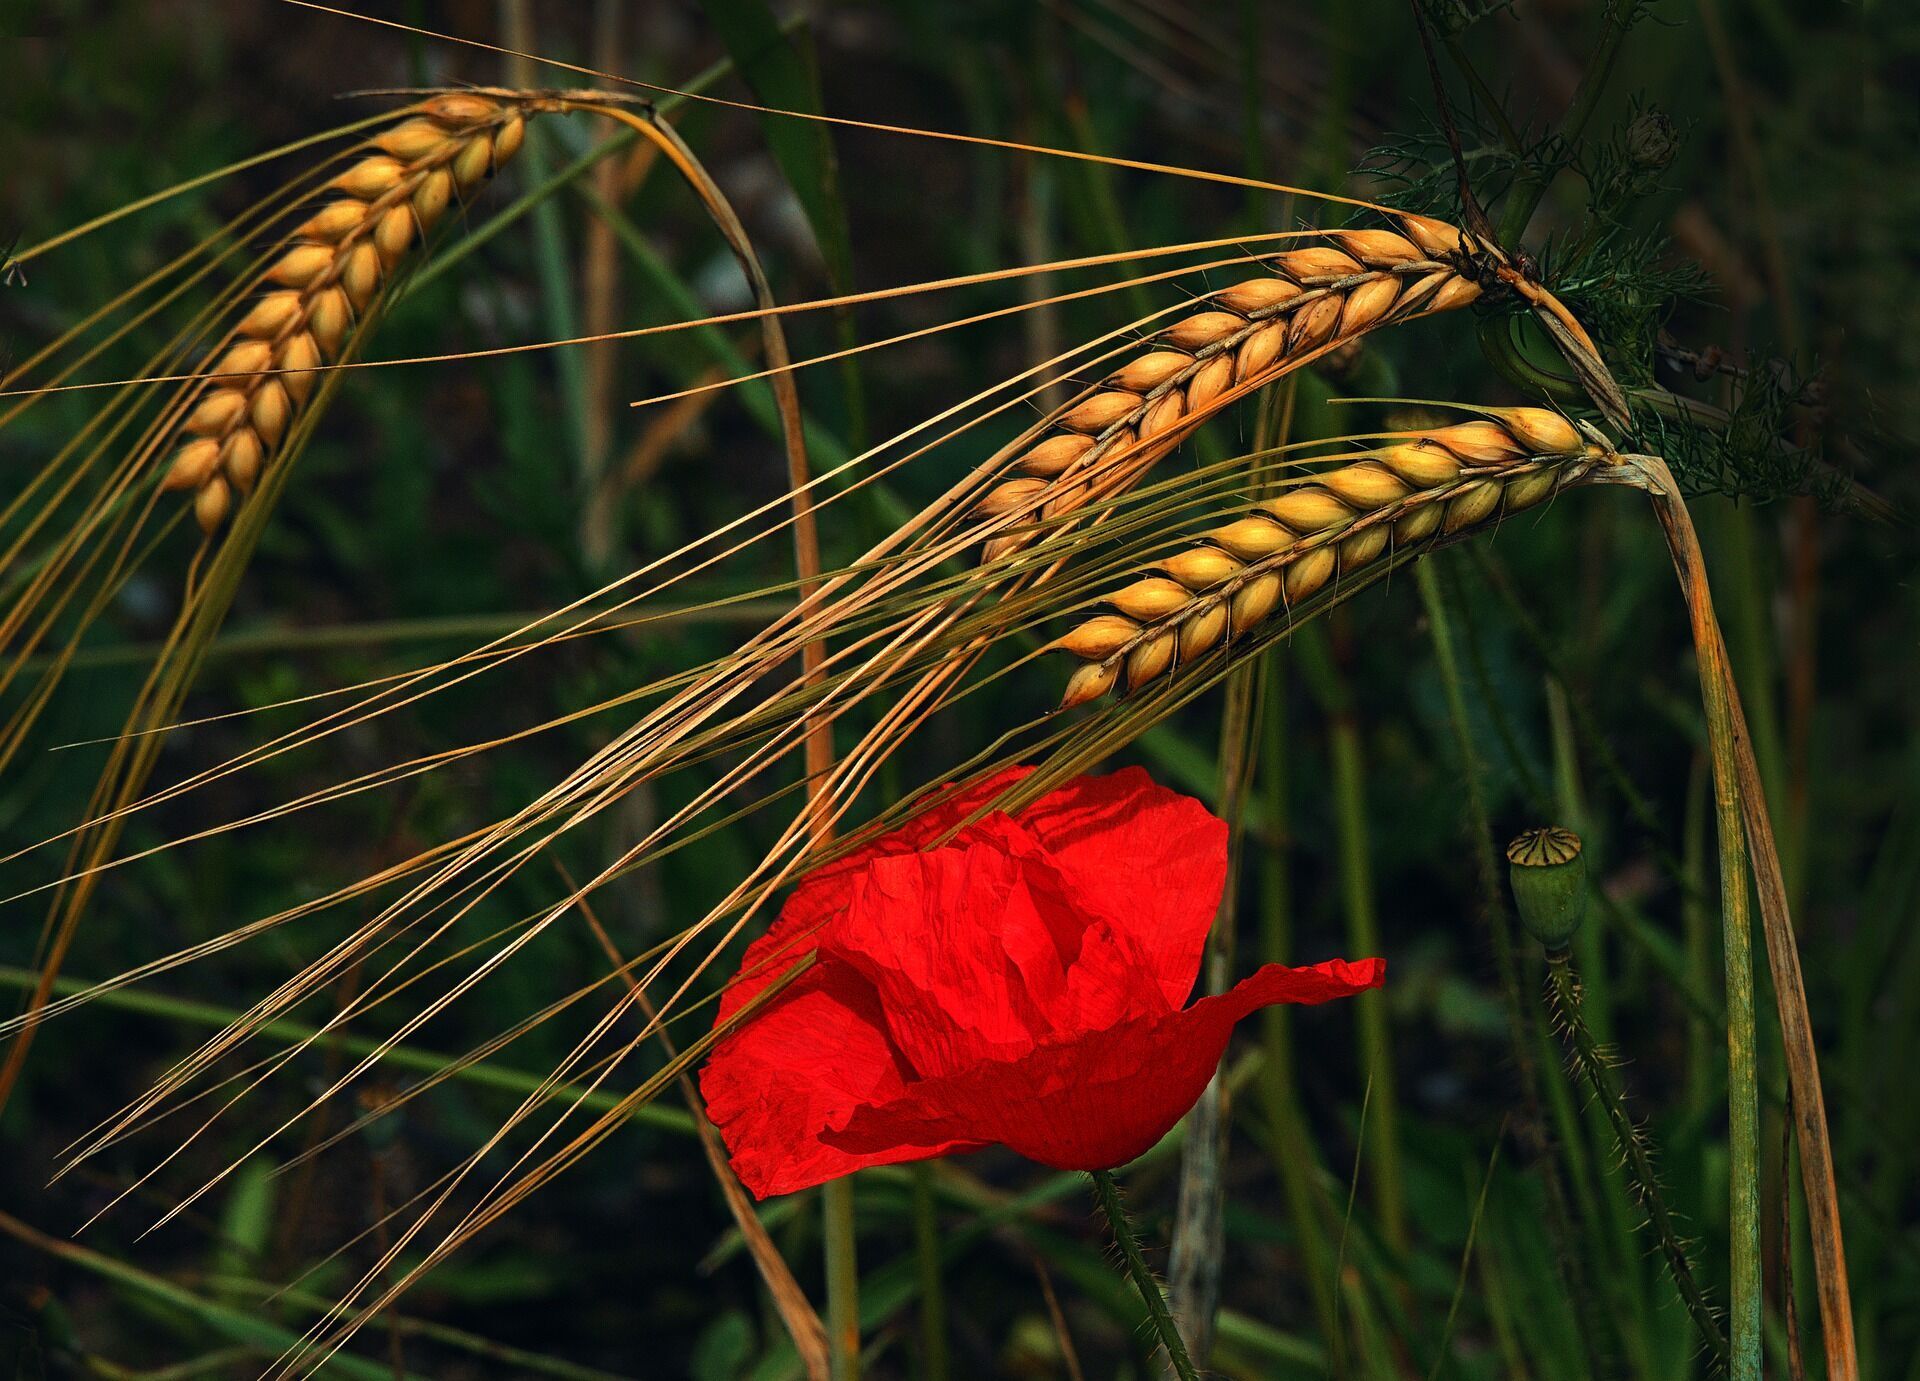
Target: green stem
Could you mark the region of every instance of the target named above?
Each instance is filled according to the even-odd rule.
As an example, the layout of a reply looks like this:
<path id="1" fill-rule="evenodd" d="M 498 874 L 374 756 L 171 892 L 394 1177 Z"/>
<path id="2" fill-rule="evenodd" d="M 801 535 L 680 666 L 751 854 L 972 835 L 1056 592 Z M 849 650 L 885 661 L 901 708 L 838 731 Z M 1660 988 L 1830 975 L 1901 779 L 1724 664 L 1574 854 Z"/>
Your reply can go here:
<path id="1" fill-rule="evenodd" d="M 1339 1381 L 1351 1375 L 1344 1335 L 1340 1328 L 1334 1255 L 1324 1223 L 1325 1199 L 1320 1186 L 1320 1158 L 1307 1134 L 1298 1096 L 1289 1007 L 1280 1003 L 1261 1012 L 1264 1058 L 1261 1073 L 1263 1100 L 1271 1132 L 1273 1157 L 1322 1336 L 1328 1344 L 1330 1374 Z M 1287 775 L 1288 748 L 1284 657 L 1276 650 L 1269 669 L 1261 771 L 1266 821 L 1274 842 L 1263 852 L 1262 962 L 1292 963 Z"/>
<path id="2" fill-rule="evenodd" d="M 1731 757 L 1732 728 L 1724 688 L 1716 677 L 1702 676 L 1702 695 L 1714 748 L 1716 821 L 1719 832 L 1729 1082 L 1731 1306 L 1729 1318 L 1733 1349 L 1730 1373 L 1735 1381 L 1758 1381 L 1761 1376 L 1761 1328 L 1762 1306 L 1757 1049 L 1754 967 L 1746 876 L 1747 856 L 1740 815 L 1738 788 L 1722 768 L 1722 759 Z"/>
<path id="3" fill-rule="evenodd" d="M 1612 0 L 1604 6 L 1605 16 L 1602 31 L 1560 130 L 1562 148 L 1576 149 L 1606 87 L 1623 40 L 1638 9 L 1640 0 Z M 1513 245 L 1521 238 L 1558 168 L 1531 175 L 1516 183 L 1505 208 L 1498 230 L 1502 245 Z"/>
<path id="4" fill-rule="evenodd" d="M 1774 680 L 1786 660 L 1773 638 L 1774 598 L 1779 579 L 1766 568 L 1756 512 L 1746 506 L 1716 504 L 1702 515 L 1702 528 L 1714 547 L 1710 568 L 1715 579 L 1729 652 L 1743 696 L 1753 749 L 1765 787 L 1769 813 L 1772 819 L 1792 822 L 1787 759 Z M 1797 863 L 1797 851 L 1790 844 L 1783 849 L 1783 863 Z M 1796 865 L 1787 870 L 1791 895 L 1799 872 Z"/>
<path id="5" fill-rule="evenodd" d="M 1350 951 L 1365 956 L 1379 953 L 1379 934 L 1372 880 L 1367 822 L 1363 748 L 1351 697 L 1324 633 L 1316 628 L 1294 640 L 1329 717 L 1328 741 L 1338 863 Z M 1398 1138 L 1397 1103 L 1388 1012 L 1381 991 L 1362 994 L 1353 1001 L 1360 1039 L 1363 1077 L 1373 1089 L 1378 1128 L 1366 1148 L 1385 1242 L 1404 1261 L 1409 1242 Z"/>
<path id="6" fill-rule="evenodd" d="M 934 1198 L 931 1166 L 924 1163 L 910 1167 L 916 1263 L 920 1295 L 921 1381 L 947 1381 L 950 1371 L 946 1331 L 946 1315 L 939 1222 Z"/>
<path id="7" fill-rule="evenodd" d="M 556 204 L 548 197 L 532 207 L 534 266 L 547 327 L 555 339 L 570 340 L 580 336 L 571 268 L 573 257 Z M 588 468 L 596 459 L 588 452 L 588 399 L 584 360 L 579 350 L 561 350 L 555 361 L 568 437 L 580 475 L 582 496 L 590 500 L 597 490 L 596 477 Z M 535 51 L 539 41 L 529 0 L 503 0 L 501 20 L 508 47 L 516 51 L 505 61 L 508 84 L 524 89 L 536 86 L 534 60 L 522 55 Z M 545 126 L 529 129 L 521 157 L 529 179 L 539 185 L 548 180 L 550 164 Z"/>
<path id="8" fill-rule="evenodd" d="M 256 1032 L 260 1037 L 289 1044 L 311 1043 L 320 1051 L 338 1050 L 351 1057 L 379 1054 L 381 1066 L 437 1076 L 445 1072 L 447 1078 L 524 1097 L 549 1087 L 543 1076 L 478 1061 L 460 1064 L 457 1057 L 425 1049 L 336 1032 L 322 1034 L 316 1027 L 282 1018 L 263 1023 Z M 246 1013 L 236 1009 L 129 988 L 114 988 L 98 992 L 89 999 L 105 1007 L 221 1031 L 246 1019 Z M 552 1097 L 578 1103 L 583 1111 L 602 1115 L 620 1105 L 620 1096 L 605 1089 L 585 1090 L 570 1084 L 551 1085 Z M 691 1118 L 683 1111 L 649 1105 L 630 1110 L 631 1121 L 689 1135 L 694 1129 Z M 0 965 L 0 989 L 30 990 L 41 980 L 39 971 Z M 89 991 L 96 986 L 90 980 L 57 977 L 48 989 L 53 997 L 62 998 Z"/>
<path id="9" fill-rule="evenodd" d="M 1521 981 L 1512 923 L 1505 902 L 1489 812 L 1486 805 L 1447 604 L 1429 559 L 1414 564 L 1416 582 L 1426 611 L 1437 664 L 1445 692 L 1465 796 L 1484 917 L 1506 1006 L 1512 1054 L 1526 1117 L 1522 1139 L 1546 1186 L 1548 1232 L 1574 1306 L 1575 1319 L 1592 1375 L 1604 1374 L 1602 1344 L 1605 1334 L 1600 1305 L 1590 1286 L 1577 1242 L 1561 1167 L 1553 1152 Z"/>
<path id="10" fill-rule="evenodd" d="M 1733 1381 L 1758 1381 L 1762 1375 L 1762 1298 L 1758 1084 L 1755 985 L 1747 879 L 1749 863 L 1743 809 L 1739 737 L 1726 652 L 1705 584 L 1705 570 L 1698 543 L 1670 472 L 1661 461 L 1648 457 L 1643 463 L 1687 601 L 1707 729 L 1714 790 L 1720 876 L 1728 1056 L 1729 1145 L 1730 1355 L 1729 1374 Z"/>
<path id="11" fill-rule="evenodd" d="M 1686 972 L 1689 986 L 1703 994 L 1711 994 L 1711 918 L 1699 880 L 1706 876 L 1706 772 L 1697 758 L 1689 772 L 1682 849 L 1687 875 L 1695 883 L 1683 904 L 1682 915 Z M 1686 1083 L 1689 1108 L 1697 1115 L 1704 1113 L 1713 1096 L 1715 1077 L 1714 1029 L 1725 1019 L 1713 1002 L 1715 1010 L 1697 1013 L 1690 1025 Z"/>
<path id="12" fill-rule="evenodd" d="M 283 653 L 299 654 L 342 648 L 367 648 L 445 640 L 464 642 L 502 638 L 552 621 L 552 610 L 430 617 L 302 627 L 265 622 L 215 638 L 204 651 L 205 660 Z M 721 599 L 672 606 L 663 602 L 644 621 L 646 628 L 709 623 L 758 625 L 791 607 L 790 601 L 775 599 Z M 68 671 L 151 664 L 165 648 L 157 642 L 120 643 L 82 650 L 64 659 Z M 569 612 L 569 628 L 590 629 L 598 618 L 609 632 L 640 621 L 638 616 L 619 608 L 597 615 L 583 607 Z M 22 667 L 27 673 L 45 670 L 61 659 L 55 653 L 30 658 Z"/>
<path id="13" fill-rule="evenodd" d="M 1119 1189 L 1110 1171 L 1093 1171 L 1089 1173 L 1095 1200 L 1107 1218 L 1128 1270 L 1147 1310 L 1149 1322 L 1168 1353 L 1174 1371 L 1181 1381 L 1198 1381 L 1197 1373 L 1187 1353 L 1160 1286 L 1145 1261 L 1124 1206 Z"/>
<path id="14" fill-rule="evenodd" d="M 1720 1365 L 1726 1362 L 1729 1348 L 1695 1275 L 1654 1170 L 1645 1137 L 1626 1110 L 1621 1089 L 1606 1058 L 1584 1021 L 1578 980 L 1566 951 L 1549 952 L 1547 992 L 1554 1016 L 1564 1036 L 1573 1068 L 1586 1080 L 1611 1127 L 1623 1165 L 1664 1258 L 1677 1293 L 1701 1337 Z"/>
<path id="15" fill-rule="evenodd" d="M 861 1369 L 860 1346 L 859 1288 L 852 1181 L 850 1176 L 830 1181 L 822 1187 L 822 1203 L 828 1310 L 827 1327 L 832 1381 L 858 1381 Z"/>
<path id="16" fill-rule="evenodd" d="M 1652 494 L 1688 607 L 1708 726 L 1721 840 L 1724 891 L 1728 863 L 1753 864 L 1800 1152 L 1824 1342 L 1830 1376 L 1851 1379 L 1859 1374 L 1847 1264 L 1823 1090 L 1787 892 L 1758 767 L 1713 604 L 1698 537 L 1670 469 L 1659 457 L 1634 457 L 1644 487 Z M 1748 1162 L 1734 1159 L 1736 1286 L 1753 1292 L 1745 1319 L 1736 1293 L 1734 1346 L 1736 1377 L 1749 1365 L 1759 1375 L 1757 1144 Z M 1744 959 L 1748 987 L 1727 997 L 1731 1074 L 1743 1073 L 1753 1083 L 1754 1045 L 1751 947 L 1743 870 L 1738 875 L 1737 909 L 1722 908 L 1729 934 L 1728 967 Z M 1736 1157 L 1742 1136 L 1758 1143 L 1756 1108 L 1746 1127 L 1735 1124 Z M 1746 837 L 1730 845 L 1726 839 L 1728 801 Z M 1741 1323 L 1751 1328 L 1750 1354 L 1742 1349 Z M 1757 1103 L 1756 1090 L 1742 1090 L 1744 1104 Z"/>
<path id="17" fill-rule="evenodd" d="M 163 1277 L 150 1274 L 105 1253 L 51 1236 L 0 1210 L 0 1232 L 34 1250 L 40 1251 L 136 1294 L 163 1309 L 185 1314 L 211 1333 L 239 1345 L 251 1347 L 269 1355 L 310 1358 L 309 1342 L 263 1317 L 258 1309 L 238 1309 L 207 1300 Z M 414 1373 L 396 1373 L 391 1367 L 341 1349 L 330 1354 L 326 1367 L 332 1374 L 356 1381 L 411 1381 Z"/>
<path id="18" fill-rule="evenodd" d="M 1184 1319 L 1191 1353 L 1203 1366 L 1209 1362 L 1220 1295 L 1220 1271 L 1224 1248 L 1224 1169 L 1228 1115 L 1223 1073 L 1217 1069 L 1189 1116 L 1189 1133 L 1183 1146 L 1178 1199 L 1169 1255 L 1169 1290 Z M 1240 668 L 1229 677 L 1221 731 L 1218 815 L 1230 825 L 1227 880 L 1203 960 L 1202 983 L 1208 996 L 1222 994 L 1232 986 L 1237 919 L 1238 881 L 1244 846 L 1244 817 L 1256 706 L 1261 693 L 1258 662 Z"/>
<path id="19" fill-rule="evenodd" d="M 1604 1172 L 1606 1153 L 1612 1145 L 1612 1130 L 1605 1116 L 1588 1101 L 1581 1114 L 1602 1173 L 1595 1183 L 1605 1218 L 1595 1218 L 1596 1229 L 1604 1225 L 1611 1243 L 1613 1260 L 1605 1267 L 1612 1291 L 1625 1363 L 1631 1375 L 1644 1375 L 1654 1368 L 1652 1335 L 1646 1309 L 1647 1293 L 1636 1230 L 1641 1214 L 1621 1180 Z M 1545 693 L 1554 784 L 1554 814 L 1584 838 L 1589 861 L 1599 856 L 1600 830 L 1587 807 L 1581 766 L 1565 692 L 1558 683 L 1548 683 Z M 1602 1043 L 1614 1039 L 1613 978 L 1606 935 L 1599 926 L 1582 926 L 1571 940 L 1585 975 L 1583 1017 Z"/>

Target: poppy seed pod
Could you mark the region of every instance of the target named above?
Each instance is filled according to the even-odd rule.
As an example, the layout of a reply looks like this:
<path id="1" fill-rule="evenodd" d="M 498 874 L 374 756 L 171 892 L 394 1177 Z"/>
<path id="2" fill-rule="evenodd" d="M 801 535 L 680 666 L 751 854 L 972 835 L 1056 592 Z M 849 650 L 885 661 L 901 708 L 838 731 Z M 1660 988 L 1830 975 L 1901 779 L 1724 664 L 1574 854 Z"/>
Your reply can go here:
<path id="1" fill-rule="evenodd" d="M 1585 864 L 1580 836 L 1559 826 L 1527 830 L 1508 845 L 1506 853 L 1510 864 L 1510 883 L 1522 924 L 1549 952 L 1564 951 L 1583 918 L 1586 901 Z"/>

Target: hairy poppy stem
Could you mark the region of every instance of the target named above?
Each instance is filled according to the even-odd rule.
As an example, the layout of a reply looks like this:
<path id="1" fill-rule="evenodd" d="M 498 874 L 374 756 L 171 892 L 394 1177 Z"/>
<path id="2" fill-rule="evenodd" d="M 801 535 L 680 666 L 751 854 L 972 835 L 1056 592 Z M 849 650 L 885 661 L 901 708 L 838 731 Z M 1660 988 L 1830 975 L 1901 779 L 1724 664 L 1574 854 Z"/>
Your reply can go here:
<path id="1" fill-rule="evenodd" d="M 1169 1356 L 1175 1374 L 1182 1381 L 1198 1381 L 1198 1375 L 1177 1329 L 1161 1286 L 1146 1263 L 1124 1205 L 1120 1190 L 1110 1171 L 1089 1171 L 1095 1201 L 1107 1218 L 1130 1275 L 1146 1306 L 1149 1321 Z"/>
<path id="2" fill-rule="evenodd" d="M 1606 1052 L 1598 1045 L 1586 1023 L 1582 1009 L 1580 985 L 1567 948 L 1548 950 L 1546 997 L 1566 1045 L 1570 1066 L 1588 1083 L 1611 1128 L 1622 1165 L 1653 1234 L 1677 1294 L 1718 1370 L 1726 1366 L 1730 1350 L 1706 1293 L 1698 1281 L 1656 1173 L 1648 1137 L 1627 1110 L 1622 1089 Z"/>

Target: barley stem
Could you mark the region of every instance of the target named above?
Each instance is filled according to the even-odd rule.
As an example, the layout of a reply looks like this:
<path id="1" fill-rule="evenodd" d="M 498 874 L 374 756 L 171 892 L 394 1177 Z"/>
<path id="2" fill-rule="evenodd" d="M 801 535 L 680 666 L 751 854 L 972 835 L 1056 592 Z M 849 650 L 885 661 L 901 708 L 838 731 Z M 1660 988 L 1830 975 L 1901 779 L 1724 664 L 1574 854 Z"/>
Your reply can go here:
<path id="1" fill-rule="evenodd" d="M 828 1308 L 827 1328 L 830 1353 L 830 1373 L 834 1381 L 856 1381 L 860 1374 L 858 1298 L 859 1286 L 851 1179 L 843 1177 L 822 1186 L 822 1201 Z"/>
<path id="2" fill-rule="evenodd" d="M 559 207 L 548 197 L 532 209 L 532 250 L 541 311 L 550 335 L 556 339 L 573 339 L 581 334 L 572 264 L 575 256 L 562 227 Z M 600 476 L 597 468 L 605 459 L 590 446 L 590 406 L 585 362 L 581 351 L 560 351 L 554 365 L 561 398 L 566 439 L 571 450 L 587 524 L 595 521 Z M 519 51 L 506 59 L 506 83 L 525 90 L 538 85 L 534 63 L 526 55 L 538 48 L 531 0 L 503 0 L 501 22 L 508 46 Z M 528 179 L 537 184 L 548 178 L 551 162 L 543 130 L 530 130 L 521 154 Z M 588 570 L 602 571 L 608 554 L 595 538 L 582 546 Z"/>
<path id="3" fill-rule="evenodd" d="M 1702 703 L 1709 734 L 1719 855 L 1728 1057 L 1729 1150 L 1730 1334 L 1729 1375 L 1736 1381 L 1758 1381 L 1762 1374 L 1762 1302 L 1755 980 L 1747 882 L 1748 857 L 1741 815 L 1741 792 L 1735 759 L 1733 718 L 1718 634 L 1711 610 L 1701 598 L 1688 598 L 1698 659 Z"/>
<path id="4" fill-rule="evenodd" d="M 1605 1263 L 1606 1279 L 1614 1296 L 1614 1312 L 1624 1365 L 1632 1375 L 1646 1374 L 1654 1368 L 1647 1292 L 1641 1264 L 1644 1254 L 1636 1234 L 1642 1216 L 1626 1183 L 1607 1171 L 1613 1142 L 1612 1129 L 1602 1111 L 1586 1098 L 1581 1108 L 1582 1122 L 1595 1152 L 1597 1201 L 1605 1215 L 1595 1219 L 1596 1231 L 1606 1230 L 1602 1246 L 1611 1250 L 1611 1260 Z M 1550 684 L 1545 694 L 1556 816 L 1586 838 L 1589 848 L 1599 835 L 1586 803 L 1580 755 L 1561 688 Z M 1614 973 L 1601 927 L 1581 926 L 1570 941 L 1583 972 L 1583 1017 L 1601 1044 L 1611 1044 L 1615 1035 Z"/>
<path id="5" fill-rule="evenodd" d="M 523 1097 L 543 1087 L 542 1076 L 478 1060 L 465 1060 L 434 1050 L 331 1031 L 279 1017 L 261 1024 L 258 1032 L 266 1038 L 291 1044 L 308 1044 L 322 1052 L 339 1051 L 358 1058 L 378 1053 L 383 1065 Z M 49 992 L 62 997 L 83 994 L 106 1007 L 169 1022 L 223 1031 L 241 1021 L 245 1014 L 232 1008 L 133 988 L 99 988 L 93 981 L 62 976 L 50 983 Z M 631 1119 L 642 1126 L 684 1134 L 695 1131 L 690 1117 L 676 1109 L 649 1105 L 633 1109 Z M 563 1084 L 553 1087 L 553 1097 L 578 1103 L 585 1112 L 603 1113 L 618 1105 L 619 1096 L 606 1090 Z M 32 990 L 42 976 L 34 970 L 0 965 L 0 990 Z"/>
<path id="6" fill-rule="evenodd" d="M 1106 1217 L 1127 1269 L 1145 1305 L 1149 1322 L 1162 1346 L 1166 1349 L 1173 1369 L 1180 1381 L 1198 1381 L 1198 1375 L 1187 1353 L 1160 1286 L 1145 1260 L 1124 1205 L 1120 1191 L 1110 1171 L 1091 1171 L 1089 1175 L 1095 1201 Z"/>
<path id="7" fill-rule="evenodd" d="M 821 563 L 804 424 L 784 332 L 767 279 L 749 237 L 728 200 L 693 151 L 669 124 L 613 107 L 603 112 L 650 138 L 691 187 L 740 264 L 759 310 L 764 353 L 774 372 L 772 384 L 787 461 L 799 606 L 804 608 L 816 602 L 820 585 Z M 859 1280 L 853 1194 L 850 1178 L 825 1185 L 822 1196 L 828 1289 L 830 1372 L 835 1381 L 856 1381 L 860 1374 Z M 835 763 L 831 719 L 822 718 L 806 726 L 803 741 L 808 847 L 816 854 L 827 850 L 833 839 L 832 819 L 822 798 Z M 803 686 L 818 685 L 826 653 L 825 639 L 816 637 L 802 646 Z"/>
<path id="8" fill-rule="evenodd" d="M 1289 1007 L 1281 1003 L 1262 1012 L 1264 1060 L 1261 1072 L 1263 1100 L 1271 1138 L 1270 1152 L 1286 1199 L 1288 1218 L 1298 1244 L 1302 1268 L 1311 1292 L 1318 1326 L 1328 1348 L 1330 1376 L 1345 1381 L 1350 1374 L 1345 1335 L 1339 1328 L 1334 1257 L 1323 1220 L 1325 1200 L 1319 1185 L 1317 1150 L 1303 1131 L 1304 1115 L 1298 1099 Z M 1287 773 L 1290 739 L 1287 734 L 1285 660 L 1275 657 L 1269 670 L 1261 771 L 1267 825 L 1275 840 L 1264 852 L 1262 938 L 1264 963 L 1292 963 Z"/>
<path id="9" fill-rule="evenodd" d="M 1212 1353 L 1215 1316 L 1219 1307 L 1221 1260 L 1225 1251 L 1223 1170 L 1227 1152 L 1226 1133 L 1229 1119 L 1224 1076 L 1217 1068 L 1189 1117 L 1188 1133 L 1182 1149 L 1179 1193 L 1169 1256 L 1169 1291 L 1183 1317 L 1191 1354 L 1204 1366 Z M 1240 667 L 1228 678 L 1218 757 L 1220 781 L 1218 815 L 1229 824 L 1228 879 L 1208 942 L 1201 974 L 1207 995 L 1223 994 L 1232 985 L 1238 905 L 1238 879 L 1244 854 L 1246 800 L 1253 734 L 1260 695 L 1260 663 Z"/>
<path id="10" fill-rule="evenodd" d="M 1723 875 L 1731 859 L 1745 865 L 1750 840 L 1762 925 L 1775 995 L 1798 1145 L 1829 1375 L 1838 1381 L 1859 1375 L 1843 1236 L 1822 1085 L 1787 893 L 1752 744 L 1715 614 L 1697 533 L 1670 469 L 1656 456 L 1632 458 L 1654 500 L 1689 611 L 1709 732 Z M 1749 1362 L 1758 1375 L 1757 1108 L 1752 1119 L 1751 1165 L 1734 1162 L 1753 1176 L 1751 1184 L 1736 1180 L 1736 1208 L 1743 1185 L 1752 1190 L 1752 1223 L 1741 1221 L 1742 1235 L 1737 1241 L 1752 1248 L 1752 1257 L 1735 1281 L 1753 1292 L 1747 1339 L 1735 1327 L 1735 1368 Z M 1745 1012 L 1739 1013 L 1730 983 L 1727 997 L 1730 1049 L 1741 1022 L 1749 1035 L 1745 1061 L 1752 1075 L 1752 988 L 1737 997 Z M 1745 840 L 1727 841 L 1729 800 Z M 1747 969 L 1751 979 L 1750 936 L 1742 933 Z M 1737 897 L 1744 910 L 1744 884 Z"/>

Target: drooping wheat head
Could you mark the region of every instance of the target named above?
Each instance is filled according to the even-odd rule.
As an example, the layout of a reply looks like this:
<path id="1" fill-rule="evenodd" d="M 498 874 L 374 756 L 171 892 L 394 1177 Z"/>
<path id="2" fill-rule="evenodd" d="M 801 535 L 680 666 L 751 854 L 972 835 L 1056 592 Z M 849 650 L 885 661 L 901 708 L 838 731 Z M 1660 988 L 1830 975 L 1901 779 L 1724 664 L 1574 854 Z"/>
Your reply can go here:
<path id="1" fill-rule="evenodd" d="M 1379 326 L 1462 307 L 1481 297 L 1485 271 L 1476 250 L 1457 228 L 1421 216 L 1398 216 L 1401 230 L 1357 229 L 1327 231 L 1328 244 L 1285 251 L 1268 260 L 1272 275 L 1244 281 L 1207 296 L 1200 309 L 1156 334 L 1143 352 L 1048 416 L 1033 444 L 1012 462 L 1016 476 L 1001 481 L 978 504 L 979 515 L 1028 521 L 988 539 L 981 555 L 989 561 L 1028 546 L 1039 534 L 1031 522 L 1058 519 L 1125 485 L 1188 435 L 1194 424 L 1237 398 L 1256 392 L 1312 358 L 1342 346 Z"/>
<path id="2" fill-rule="evenodd" d="M 1102 697 L 1121 683 L 1136 690 L 1317 593 L 1342 576 L 1356 574 L 1384 556 L 1471 533 L 1530 507 L 1613 462 L 1614 452 L 1555 412 L 1534 408 L 1495 410 L 1481 420 L 1401 436 L 1356 461 L 1296 484 L 1203 534 L 1201 541 L 1163 559 L 1154 570 L 1106 597 L 1112 610 L 1086 619 L 1054 644 L 1079 659 L 1063 701 L 1068 707 Z"/>
<path id="3" fill-rule="evenodd" d="M 262 278 L 269 289 L 252 302 L 202 370 L 210 377 L 179 428 L 185 442 L 173 454 L 161 483 L 162 490 L 191 492 L 195 518 L 209 535 L 222 525 L 237 499 L 248 495 L 313 391 L 316 368 L 339 360 L 359 322 L 391 282 L 404 257 L 455 206 L 511 159 L 522 143 L 529 105 L 510 96 L 461 92 L 434 96 L 412 108 L 397 125 L 368 142 L 372 150 L 327 184 L 331 198 L 300 224 Z"/>

